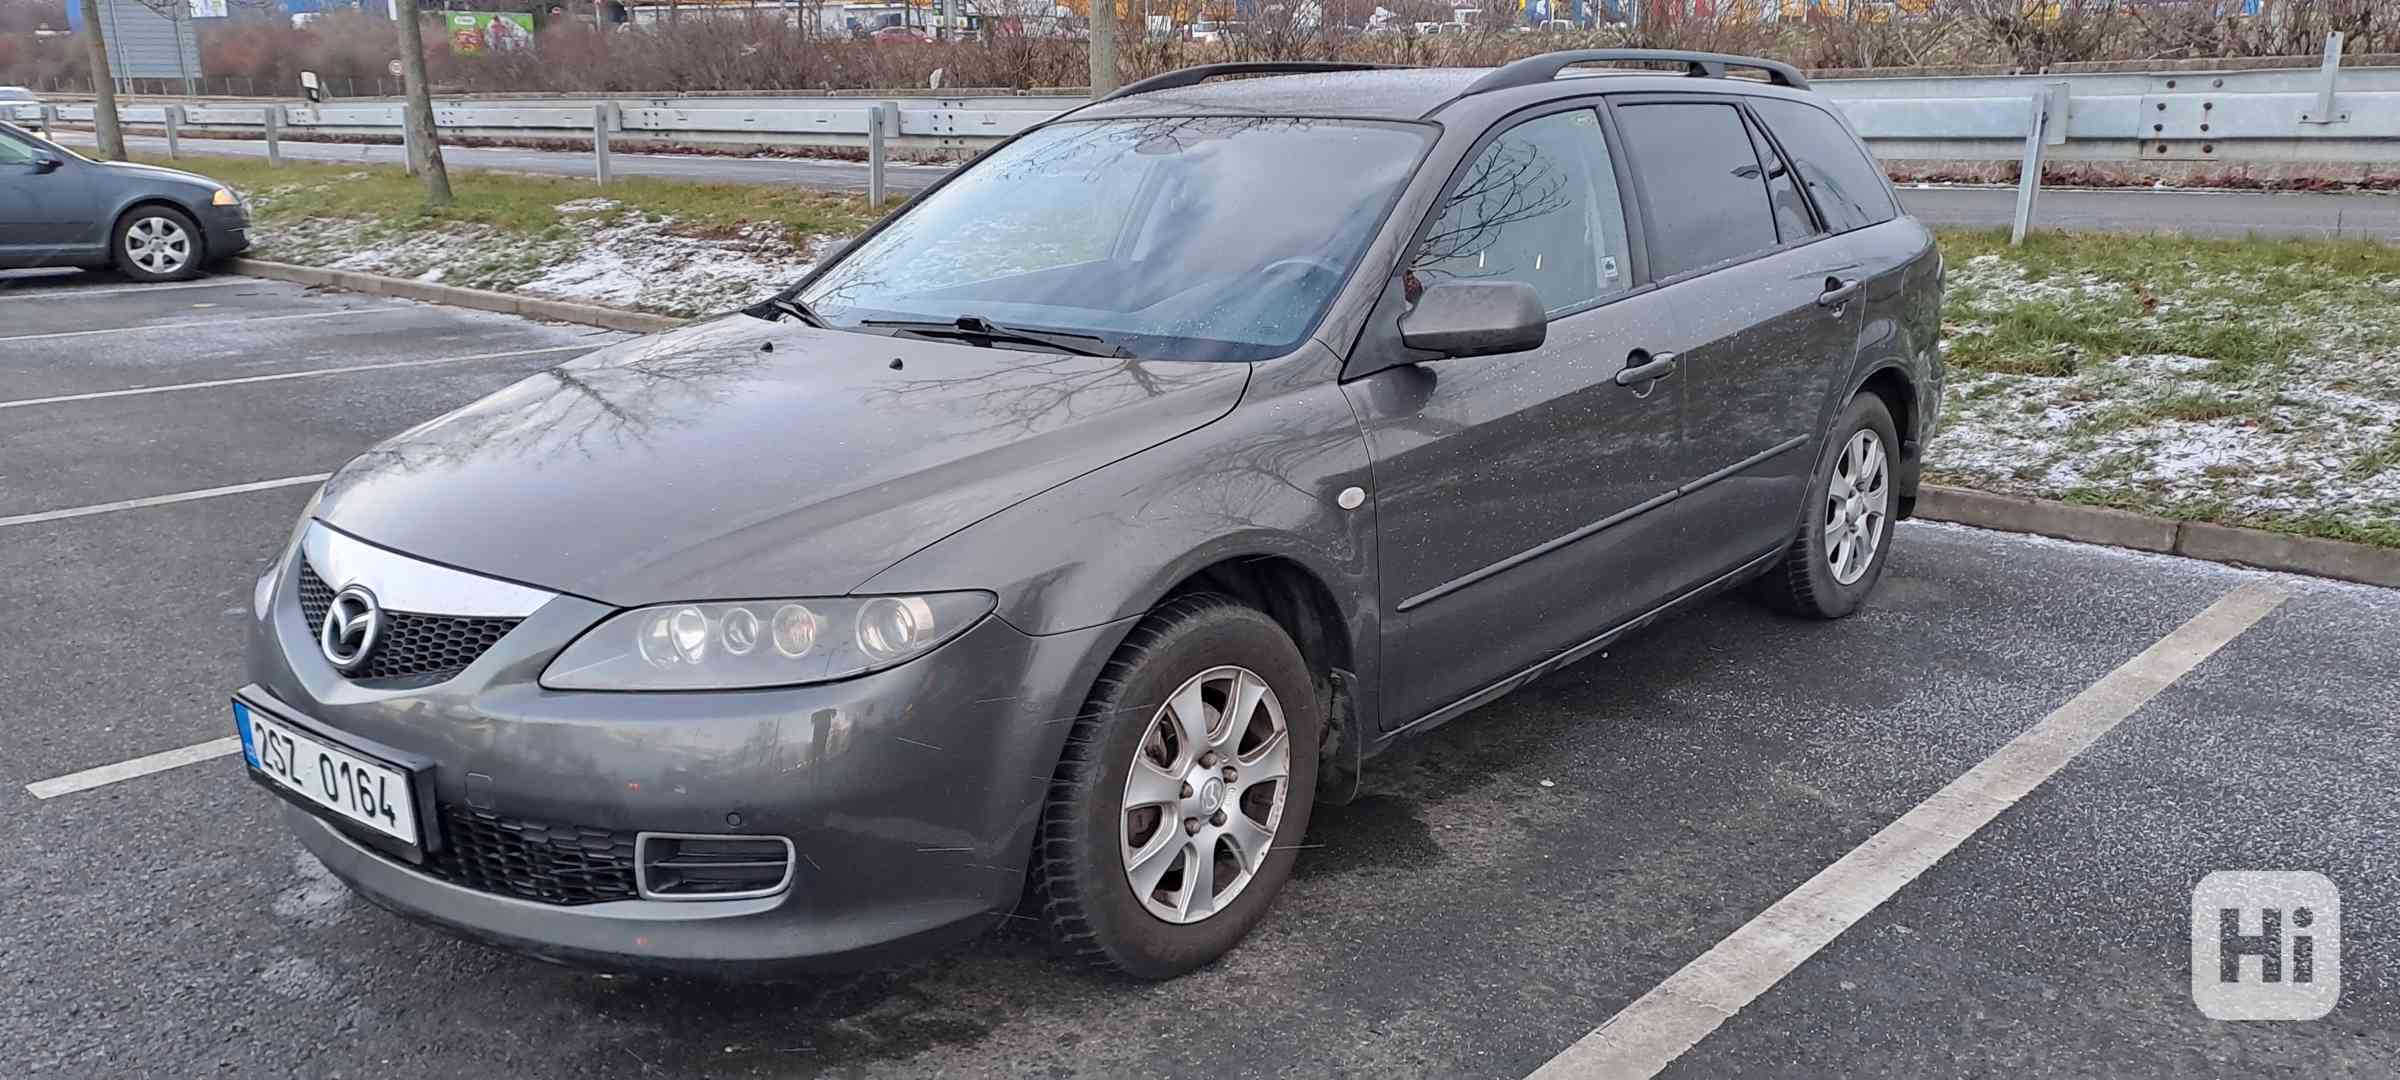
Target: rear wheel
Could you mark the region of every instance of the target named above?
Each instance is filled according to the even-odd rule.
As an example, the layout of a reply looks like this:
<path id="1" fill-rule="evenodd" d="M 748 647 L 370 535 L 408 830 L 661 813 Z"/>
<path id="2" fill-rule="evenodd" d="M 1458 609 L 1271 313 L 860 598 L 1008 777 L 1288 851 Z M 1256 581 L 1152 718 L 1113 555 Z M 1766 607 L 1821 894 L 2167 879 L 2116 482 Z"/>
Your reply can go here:
<path id="1" fill-rule="evenodd" d="M 189 217 L 174 209 L 160 206 L 140 206 L 127 213 L 119 222 L 111 238 L 111 255 L 120 272 L 137 281 L 152 282 L 178 280 L 195 276 L 201 268 L 203 251 L 200 231 Z"/>
<path id="2" fill-rule="evenodd" d="M 1110 662 L 1072 732 L 1045 808 L 1037 858 L 1037 896 L 1054 937 L 1069 954 L 1096 966 L 1151 980 L 1172 977 L 1209 963 L 1231 949 L 1258 923 L 1288 878 L 1313 805 L 1320 717 L 1306 664 L 1288 634 L 1268 616 L 1226 597 L 1199 594 L 1171 600 L 1145 619 Z"/>
<path id="3" fill-rule="evenodd" d="M 1780 562 L 1759 581 L 1758 592 L 1770 605 L 1795 614 L 1820 618 L 1839 618 L 1854 613 L 1880 578 L 1889 549 L 1897 497 L 1892 484 L 1896 430 L 1886 404 L 1875 394 L 1860 394 L 1844 409 L 1813 479 L 1798 534 Z"/>

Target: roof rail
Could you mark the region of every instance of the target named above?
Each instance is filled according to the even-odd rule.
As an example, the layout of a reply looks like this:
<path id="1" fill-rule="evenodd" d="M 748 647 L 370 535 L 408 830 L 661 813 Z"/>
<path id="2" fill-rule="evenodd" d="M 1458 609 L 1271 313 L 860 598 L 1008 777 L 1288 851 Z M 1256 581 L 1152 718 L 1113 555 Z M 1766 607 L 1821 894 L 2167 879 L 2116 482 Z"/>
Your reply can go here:
<path id="1" fill-rule="evenodd" d="M 1349 62 L 1311 61 L 1262 61 L 1258 62 L 1234 62 L 1198 65 L 1156 75 L 1119 88 L 1101 100 L 1106 100 L 1197 85 L 1209 79 L 1224 76 L 1248 74 L 1299 74 L 1389 69 L 1397 65 Z"/>
<path id="2" fill-rule="evenodd" d="M 1514 61 L 1480 78 L 1463 92 L 1463 96 L 1553 81 L 1566 67 L 1595 62 L 1626 61 L 1682 63 L 1688 66 L 1688 74 L 1695 77 L 1725 78 L 1729 66 L 1763 70 L 1774 84 L 1801 90 L 1810 88 L 1806 77 L 1793 66 L 1769 59 L 1703 52 L 1649 49 L 1594 49 L 1551 52 Z"/>

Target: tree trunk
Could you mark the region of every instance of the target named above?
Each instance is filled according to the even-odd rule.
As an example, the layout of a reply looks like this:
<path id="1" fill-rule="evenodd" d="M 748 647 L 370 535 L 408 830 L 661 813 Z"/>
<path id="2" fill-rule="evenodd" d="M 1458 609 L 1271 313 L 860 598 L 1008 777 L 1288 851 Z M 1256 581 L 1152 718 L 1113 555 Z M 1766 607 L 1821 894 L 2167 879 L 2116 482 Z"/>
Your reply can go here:
<path id="1" fill-rule="evenodd" d="M 418 0 L 394 0 L 399 28 L 406 100 L 404 122 L 408 125 L 411 162 L 424 183 L 427 203 L 432 206 L 449 206 L 454 198 L 437 141 L 425 62 Z M 83 0 L 88 4 L 97 0 Z"/>
<path id="2" fill-rule="evenodd" d="M 98 0 L 80 0 L 94 88 L 94 119 L 99 156 L 106 160 L 124 160 L 126 153 L 119 122 L 107 45 L 104 38 Z"/>
<path id="3" fill-rule="evenodd" d="M 1116 0 L 1089 0 L 1089 46 L 1091 94 L 1094 99 L 1104 97 L 1118 88 Z"/>

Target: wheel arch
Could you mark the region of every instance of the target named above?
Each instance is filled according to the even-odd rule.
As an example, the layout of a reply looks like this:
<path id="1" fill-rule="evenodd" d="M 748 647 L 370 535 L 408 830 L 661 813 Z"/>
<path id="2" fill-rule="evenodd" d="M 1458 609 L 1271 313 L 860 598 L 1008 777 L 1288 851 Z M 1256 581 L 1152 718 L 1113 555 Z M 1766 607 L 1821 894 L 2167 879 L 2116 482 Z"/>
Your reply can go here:
<path id="1" fill-rule="evenodd" d="M 1921 474 L 1923 444 L 1920 390 L 1907 370 L 1898 364 L 1887 364 L 1872 371 L 1857 385 L 1850 397 L 1871 393 L 1883 401 L 1894 423 L 1896 433 L 1901 443 L 1894 480 L 1899 503 L 1898 516 L 1904 519 L 1913 516 Z"/>

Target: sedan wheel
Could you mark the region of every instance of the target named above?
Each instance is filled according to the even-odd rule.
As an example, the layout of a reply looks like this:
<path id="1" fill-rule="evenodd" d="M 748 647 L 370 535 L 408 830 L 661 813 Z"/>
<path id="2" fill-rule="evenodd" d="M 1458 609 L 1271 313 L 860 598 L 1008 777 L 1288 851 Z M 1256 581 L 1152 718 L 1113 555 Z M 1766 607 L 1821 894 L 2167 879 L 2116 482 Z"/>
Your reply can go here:
<path id="1" fill-rule="evenodd" d="M 119 225 L 112 251 L 116 265 L 126 275 L 140 281 L 164 281 L 190 277 L 199 270 L 201 243 L 197 228 L 190 219 L 176 211 L 161 207 L 144 207 L 136 210 Z"/>
<path id="2" fill-rule="evenodd" d="M 1126 773 L 1121 853 L 1128 884 L 1152 915 L 1174 924 L 1204 920 L 1238 897 L 1254 879 L 1270 851 L 1288 792 L 1291 746 L 1282 707 L 1271 687 L 1258 675 L 1240 666 L 1223 666 L 1195 675 L 1178 688 L 1155 713 Z"/>

